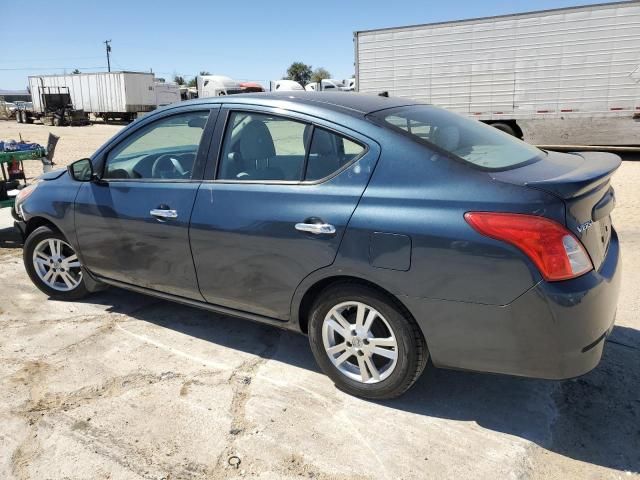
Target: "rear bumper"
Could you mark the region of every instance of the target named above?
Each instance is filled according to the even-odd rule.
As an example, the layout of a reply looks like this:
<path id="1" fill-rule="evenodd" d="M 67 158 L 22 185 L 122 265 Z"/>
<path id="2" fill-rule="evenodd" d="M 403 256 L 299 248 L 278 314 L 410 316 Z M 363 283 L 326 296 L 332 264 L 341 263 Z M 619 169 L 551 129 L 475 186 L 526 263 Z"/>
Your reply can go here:
<path id="1" fill-rule="evenodd" d="M 619 244 L 617 234 L 613 231 L 607 255 L 598 272 L 594 271 L 573 280 L 553 283 L 540 282 L 510 304 L 502 306 L 403 297 L 402 300 L 417 320 L 425 336 L 435 366 L 552 379 L 565 379 L 585 374 L 599 364 L 604 345 L 604 340 L 614 324 L 621 277 Z"/>

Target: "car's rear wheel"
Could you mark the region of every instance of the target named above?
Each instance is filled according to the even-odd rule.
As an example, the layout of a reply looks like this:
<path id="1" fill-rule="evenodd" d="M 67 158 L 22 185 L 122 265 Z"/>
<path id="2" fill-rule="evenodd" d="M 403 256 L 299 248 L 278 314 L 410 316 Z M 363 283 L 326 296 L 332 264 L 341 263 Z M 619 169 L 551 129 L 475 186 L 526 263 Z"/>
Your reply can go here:
<path id="1" fill-rule="evenodd" d="M 83 277 L 82 266 L 74 249 L 61 233 L 46 226 L 41 226 L 32 232 L 25 242 L 23 253 L 23 259 L 26 270 L 33 283 L 43 292 L 53 298 L 61 300 L 76 300 L 86 296 L 89 292 L 86 287 Z"/>
<path id="2" fill-rule="evenodd" d="M 410 316 L 390 298 L 374 289 L 362 285 L 350 283 L 339 283 L 322 292 L 312 308 L 309 326 L 309 337 L 312 350 L 317 362 L 323 370 L 335 383 L 337 387 L 350 394 L 371 399 L 387 399 L 399 396 L 412 386 L 425 368 L 428 358 L 426 343 L 418 327 Z"/>

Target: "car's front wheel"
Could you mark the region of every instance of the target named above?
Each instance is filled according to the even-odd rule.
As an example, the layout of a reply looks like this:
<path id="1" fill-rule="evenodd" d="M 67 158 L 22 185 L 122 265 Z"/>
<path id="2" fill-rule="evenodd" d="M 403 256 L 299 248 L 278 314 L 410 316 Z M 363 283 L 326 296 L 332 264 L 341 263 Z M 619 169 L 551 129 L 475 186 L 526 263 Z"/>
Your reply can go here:
<path id="1" fill-rule="evenodd" d="M 312 350 L 318 364 L 339 388 L 350 394 L 371 399 L 387 399 L 399 396 L 412 386 L 425 368 L 428 358 L 428 352 L 425 340 L 416 324 L 407 312 L 385 295 L 374 289 L 358 284 L 342 283 L 333 286 L 323 292 L 312 307 L 309 329 L 309 337 Z"/>
<path id="2" fill-rule="evenodd" d="M 63 300 L 76 300 L 86 296 L 89 292 L 86 287 L 80 261 L 74 249 L 61 233 L 46 226 L 41 226 L 34 230 L 26 239 L 23 252 L 23 259 L 26 270 L 33 283 L 43 292 L 54 299 Z"/>

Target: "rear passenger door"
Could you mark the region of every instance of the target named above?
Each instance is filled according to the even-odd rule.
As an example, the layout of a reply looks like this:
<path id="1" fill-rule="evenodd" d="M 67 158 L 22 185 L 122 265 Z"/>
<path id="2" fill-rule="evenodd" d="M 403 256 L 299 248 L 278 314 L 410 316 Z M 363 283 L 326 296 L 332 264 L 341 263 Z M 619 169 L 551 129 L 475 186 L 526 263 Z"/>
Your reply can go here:
<path id="1" fill-rule="evenodd" d="M 333 262 L 348 222 L 367 184 L 379 155 L 379 148 L 375 142 L 352 131 L 315 118 L 273 109 L 242 106 L 223 108 L 213 136 L 220 145 L 217 158 L 210 158 L 204 183 L 197 194 L 190 227 L 190 238 L 200 289 L 207 302 L 260 315 L 284 320 L 288 319 L 291 299 L 296 288 L 308 274 Z"/>

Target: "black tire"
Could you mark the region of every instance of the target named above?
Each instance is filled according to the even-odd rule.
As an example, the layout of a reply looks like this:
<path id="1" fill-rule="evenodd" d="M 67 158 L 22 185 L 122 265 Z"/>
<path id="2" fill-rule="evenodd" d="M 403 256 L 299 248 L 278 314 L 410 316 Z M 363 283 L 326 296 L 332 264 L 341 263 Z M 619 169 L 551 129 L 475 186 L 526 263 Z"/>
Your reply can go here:
<path id="1" fill-rule="evenodd" d="M 334 382 L 338 388 L 352 395 L 373 400 L 378 400 L 394 398 L 406 392 L 418 379 L 426 366 L 429 355 L 426 342 L 418 326 L 408 313 L 396 301 L 375 289 L 355 283 L 345 282 L 328 287 L 320 294 L 312 306 L 309 322 L 309 340 L 314 357 L 321 368 Z M 330 360 L 323 341 L 323 326 L 326 315 L 336 306 L 345 302 L 361 302 L 378 311 L 385 319 L 397 341 L 397 362 L 388 377 L 375 383 L 364 383 L 350 378 L 339 370 Z M 357 360 L 355 354 L 349 361 Z"/>
<path id="2" fill-rule="evenodd" d="M 61 233 L 46 226 L 41 226 L 34 230 L 26 239 L 23 250 L 23 261 L 27 272 L 31 280 L 37 288 L 50 297 L 57 300 L 72 301 L 83 298 L 90 293 L 86 286 L 84 278 L 83 277 L 76 287 L 71 290 L 62 291 L 48 286 L 39 276 L 34 265 L 34 252 L 36 248 L 43 240 L 54 239 L 61 240 L 68 244 L 67 240 Z"/>
<path id="3" fill-rule="evenodd" d="M 32 124 L 33 122 L 33 120 L 26 111 L 23 114 L 23 123 L 28 124 Z"/>
<path id="4" fill-rule="evenodd" d="M 16 113 L 16 122 L 19 123 L 23 123 L 22 114 L 22 112 L 18 110 L 14 113 Z"/>
<path id="5" fill-rule="evenodd" d="M 514 128 L 510 125 L 505 123 L 494 123 L 490 125 L 495 128 L 512 136 L 517 137 L 517 135 Z"/>

